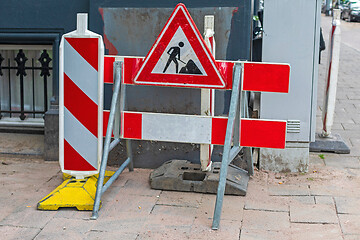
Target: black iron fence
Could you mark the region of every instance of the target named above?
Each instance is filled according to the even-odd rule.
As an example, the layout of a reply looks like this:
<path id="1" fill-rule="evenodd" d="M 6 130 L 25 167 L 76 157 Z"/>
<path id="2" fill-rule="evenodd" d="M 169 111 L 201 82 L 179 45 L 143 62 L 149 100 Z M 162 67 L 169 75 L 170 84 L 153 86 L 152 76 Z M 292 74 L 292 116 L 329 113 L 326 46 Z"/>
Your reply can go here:
<path id="1" fill-rule="evenodd" d="M 19 119 L 24 120 L 27 116 L 31 116 L 35 118 L 35 114 L 44 114 L 48 109 L 48 78 L 52 69 L 49 64 L 52 60 L 48 54 L 47 50 L 43 50 L 38 60 L 42 66 L 36 66 L 34 58 L 30 59 L 31 63 L 29 64 L 29 60 L 25 55 L 23 49 L 20 49 L 16 56 L 13 60 L 15 61 L 17 66 L 11 66 L 11 59 L 6 59 L 9 60 L 4 62 L 4 57 L 0 54 L 0 77 L 3 76 L 5 71 L 8 71 L 8 79 L 3 79 L 3 81 L 8 81 L 8 92 L 7 96 L 8 98 L 6 102 L 8 103 L 7 109 L 2 109 L 2 105 L 1 102 L 2 96 L 0 96 L 0 119 L 2 118 L 4 113 L 8 114 L 11 118 L 14 114 L 20 114 Z M 35 74 L 36 70 L 40 70 L 40 76 L 43 80 L 43 110 L 36 109 L 35 96 L 36 93 L 35 88 Z M 12 84 L 15 79 L 19 77 L 20 83 L 20 107 L 13 109 L 12 104 Z M 24 91 L 31 91 L 32 95 L 32 99 L 31 110 L 25 110 Z M 24 89 L 24 77 L 29 74 L 31 74 L 31 89 Z M 16 70 L 16 75 L 14 76 L 14 71 L 10 70 Z"/>

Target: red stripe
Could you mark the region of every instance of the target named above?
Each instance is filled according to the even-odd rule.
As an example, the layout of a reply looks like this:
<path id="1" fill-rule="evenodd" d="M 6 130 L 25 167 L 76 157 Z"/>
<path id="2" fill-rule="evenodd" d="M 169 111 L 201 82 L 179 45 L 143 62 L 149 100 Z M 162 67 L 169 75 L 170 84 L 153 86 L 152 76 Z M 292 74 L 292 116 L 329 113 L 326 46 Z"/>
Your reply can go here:
<path id="1" fill-rule="evenodd" d="M 98 50 L 99 52 L 98 45 L 98 38 L 70 38 L 68 37 L 64 39 L 83 57 L 97 72 L 98 70 L 98 66 L 99 62 L 98 57 Z"/>
<path id="2" fill-rule="evenodd" d="M 216 64 L 220 72 L 223 76 L 226 83 L 226 89 L 232 89 L 232 81 L 233 77 L 234 63 L 232 62 L 220 61 L 216 61 Z"/>
<path id="3" fill-rule="evenodd" d="M 324 116 L 323 123 L 323 130 L 326 134 L 327 132 L 326 120 L 327 118 L 327 111 Z"/>
<path id="4" fill-rule="evenodd" d="M 113 70 L 113 66 L 115 59 L 115 57 L 104 57 L 104 83 L 113 83 L 114 79 L 113 80 L 114 75 Z"/>
<path id="5" fill-rule="evenodd" d="M 103 113 L 103 137 L 107 136 L 106 135 L 108 123 L 109 115 L 110 115 L 110 111 L 108 111 L 104 110 Z"/>
<path id="6" fill-rule="evenodd" d="M 98 122 L 98 106 L 75 84 L 64 72 L 64 105 L 74 116 L 79 122 L 83 125 L 97 138 Z"/>
<path id="7" fill-rule="evenodd" d="M 243 90 L 246 91 L 274 92 L 288 93 L 289 89 L 290 66 L 283 64 L 273 64 L 251 63 L 244 63 L 244 69 Z"/>
<path id="8" fill-rule="evenodd" d="M 211 144 L 222 145 L 224 145 L 226 132 L 227 125 L 228 119 L 226 118 L 212 118 L 212 127 Z"/>
<path id="9" fill-rule="evenodd" d="M 132 113 L 124 112 L 122 117 L 123 127 L 122 132 L 123 130 L 123 138 L 138 139 L 142 139 L 142 114 L 140 113 Z"/>
<path id="10" fill-rule="evenodd" d="M 76 171 L 95 171 L 96 169 L 83 158 L 64 138 L 64 168 L 65 170 Z"/>
<path id="11" fill-rule="evenodd" d="M 241 125 L 240 132 L 241 130 L 240 146 L 253 147 L 276 148 L 285 148 L 286 126 L 286 122 L 263 120 L 241 119 Z"/>
<path id="12" fill-rule="evenodd" d="M 144 61 L 144 58 L 124 58 L 124 83 L 127 84 L 134 84 L 134 79 L 137 73 L 141 67 Z"/>

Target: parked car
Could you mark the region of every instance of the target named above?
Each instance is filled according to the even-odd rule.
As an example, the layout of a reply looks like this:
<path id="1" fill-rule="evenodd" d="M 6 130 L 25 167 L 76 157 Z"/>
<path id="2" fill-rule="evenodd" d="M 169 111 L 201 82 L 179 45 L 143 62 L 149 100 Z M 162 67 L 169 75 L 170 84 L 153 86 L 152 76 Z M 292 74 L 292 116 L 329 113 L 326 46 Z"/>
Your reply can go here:
<path id="1" fill-rule="evenodd" d="M 341 19 L 348 21 L 360 21 L 360 2 L 354 2 L 350 1 L 345 4 L 344 4 L 340 7 L 341 11 Z"/>

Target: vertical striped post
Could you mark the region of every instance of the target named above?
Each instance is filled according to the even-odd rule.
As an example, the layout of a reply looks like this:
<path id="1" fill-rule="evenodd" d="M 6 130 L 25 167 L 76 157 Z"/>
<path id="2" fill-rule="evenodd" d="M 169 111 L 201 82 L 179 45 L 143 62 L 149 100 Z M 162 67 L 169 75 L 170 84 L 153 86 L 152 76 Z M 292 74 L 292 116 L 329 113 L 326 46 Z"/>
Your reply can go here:
<path id="1" fill-rule="evenodd" d="M 100 163 L 102 154 L 103 108 L 103 69 L 104 49 L 101 35 L 96 34 L 87 30 L 87 14 L 78 14 L 77 19 L 77 30 L 63 35 L 60 45 L 60 77 L 59 98 L 60 102 L 59 111 L 59 160 L 62 171 L 79 179 L 98 173 Z"/>
<path id="2" fill-rule="evenodd" d="M 214 116 L 215 106 L 215 89 L 201 89 L 201 115 Z M 214 15 L 206 15 L 204 21 L 204 39 L 207 46 L 210 50 L 211 54 L 215 57 L 215 51 L 214 28 Z M 201 167 L 202 171 L 211 171 L 211 156 L 213 149 L 213 145 L 201 144 L 200 147 L 200 159 Z"/>
<path id="3" fill-rule="evenodd" d="M 323 127 L 321 137 L 329 137 L 331 134 L 331 130 L 333 123 L 335 107 L 338 75 L 339 64 L 340 52 L 341 34 L 340 25 L 340 9 L 334 9 L 333 12 L 332 29 L 330 33 L 329 44 L 329 50 L 327 68 L 326 80 L 326 84 L 324 92 L 324 98 L 322 115 Z"/>

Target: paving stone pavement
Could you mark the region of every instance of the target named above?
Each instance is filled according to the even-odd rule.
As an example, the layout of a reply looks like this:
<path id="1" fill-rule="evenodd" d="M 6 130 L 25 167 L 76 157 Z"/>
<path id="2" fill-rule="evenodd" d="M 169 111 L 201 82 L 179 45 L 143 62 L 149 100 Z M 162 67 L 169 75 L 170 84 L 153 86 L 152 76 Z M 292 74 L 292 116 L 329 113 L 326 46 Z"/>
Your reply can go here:
<path id="1" fill-rule="evenodd" d="M 243 197 L 233 196 L 225 196 L 220 229 L 216 231 L 211 230 L 211 226 L 215 201 L 215 195 L 196 193 L 183 193 L 150 189 L 148 178 L 151 170 L 145 169 L 137 169 L 133 172 L 124 171 L 103 197 L 103 205 L 97 221 L 89 219 L 91 212 L 66 209 L 55 211 L 36 211 L 36 203 L 62 182 L 60 169 L 57 162 L 46 162 L 29 148 L 29 155 L 25 157 L 11 154 L 0 154 L 0 239 L 117 239 L 221 239 L 264 240 L 281 239 L 288 240 L 337 239 L 349 240 L 360 239 L 360 97 L 360 50 L 348 43 L 349 39 L 345 38 L 341 47 L 341 53 L 338 94 L 333 132 L 341 135 L 351 149 L 351 153 L 346 155 L 323 153 L 325 154 L 311 153 L 309 173 L 275 173 L 264 171 L 256 171 L 249 183 L 247 195 Z M 320 131 L 322 97 L 327 55 L 325 51 L 322 55 L 322 62 L 319 66 L 319 90 L 317 120 L 317 130 Z M 322 16 L 322 23 L 326 41 L 330 19 Z M 11 144 L 10 140 L 5 142 L 0 135 L 0 144 Z"/>

